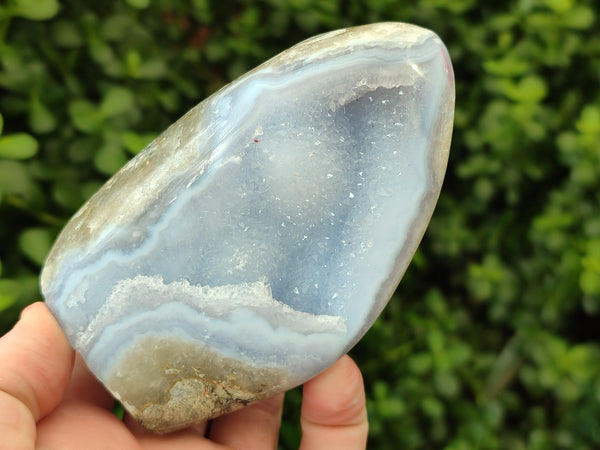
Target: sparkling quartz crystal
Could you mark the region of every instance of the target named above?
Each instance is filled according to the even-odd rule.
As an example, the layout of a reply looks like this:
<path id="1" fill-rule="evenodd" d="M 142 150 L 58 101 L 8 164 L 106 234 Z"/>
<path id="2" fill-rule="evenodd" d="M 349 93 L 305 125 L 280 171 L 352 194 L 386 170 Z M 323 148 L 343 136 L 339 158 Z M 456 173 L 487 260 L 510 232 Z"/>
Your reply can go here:
<path id="1" fill-rule="evenodd" d="M 237 409 L 247 403 L 287 390 L 319 373 L 352 347 L 368 329 L 388 301 L 414 253 L 432 213 L 442 183 L 450 143 L 454 105 L 454 85 L 451 65 L 443 42 L 431 31 L 401 23 L 383 23 L 330 32 L 300 43 L 243 76 L 192 109 L 132 160 L 87 202 L 62 231 L 47 260 L 41 279 L 43 294 L 73 346 L 104 385 L 145 427 L 163 433 Z"/>

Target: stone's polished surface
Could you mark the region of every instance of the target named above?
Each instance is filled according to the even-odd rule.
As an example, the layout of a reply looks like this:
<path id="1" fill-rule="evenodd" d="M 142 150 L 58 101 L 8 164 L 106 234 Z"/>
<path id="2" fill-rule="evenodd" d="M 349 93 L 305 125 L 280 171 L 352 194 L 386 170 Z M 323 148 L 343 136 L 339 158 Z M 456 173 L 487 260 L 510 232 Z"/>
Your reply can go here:
<path id="1" fill-rule="evenodd" d="M 75 349 L 81 352 L 92 371 L 145 427 L 160 432 L 168 432 L 223 413 L 302 383 L 330 365 L 361 338 L 388 301 L 414 253 L 433 210 L 442 183 L 450 144 L 454 104 L 453 74 L 446 49 L 436 34 L 410 24 L 384 23 L 331 32 L 302 42 L 243 76 L 191 110 L 116 174 L 70 221 L 57 240 L 42 273 L 42 291 Z"/>

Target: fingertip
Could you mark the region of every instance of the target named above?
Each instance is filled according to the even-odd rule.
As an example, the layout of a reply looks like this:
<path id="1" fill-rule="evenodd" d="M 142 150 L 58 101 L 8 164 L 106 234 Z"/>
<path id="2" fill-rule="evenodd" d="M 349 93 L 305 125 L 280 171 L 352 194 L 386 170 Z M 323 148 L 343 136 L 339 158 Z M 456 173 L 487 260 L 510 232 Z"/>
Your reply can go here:
<path id="1" fill-rule="evenodd" d="M 303 388 L 303 408 L 304 418 L 313 422 L 325 425 L 347 425 L 362 419 L 362 412 L 365 407 L 365 401 L 364 386 L 361 372 L 349 355 L 345 355 L 328 369 L 306 383 Z"/>
<path id="2" fill-rule="evenodd" d="M 42 308 L 45 307 L 44 303 L 40 301 L 38 301 L 30 304 L 21 310 L 19 317 L 19 320 L 22 320 L 26 315 L 35 314 L 37 310 Z"/>
<path id="3" fill-rule="evenodd" d="M 0 339 L 0 360 L 4 362 L 0 367 L 0 389 L 22 402 L 29 410 L 36 421 L 50 412 L 60 401 L 69 381 L 75 355 L 58 323 L 43 302 L 36 302 L 23 309 L 20 319 L 12 329 Z"/>
<path id="4" fill-rule="evenodd" d="M 368 426 L 363 378 L 359 368 L 349 356 L 345 355 L 328 369 L 306 383 L 303 388 L 303 398 L 301 420 L 303 432 L 301 448 L 320 449 L 342 448 L 346 449 L 365 448 L 368 431 Z"/>
<path id="5" fill-rule="evenodd" d="M 37 321 L 47 315 L 51 316 L 53 321 L 55 320 L 50 312 L 44 302 L 38 301 L 30 304 L 23 308 L 20 313 L 19 319 L 15 325 L 14 324 L 13 330 L 18 327 L 20 327 L 27 323 Z"/>

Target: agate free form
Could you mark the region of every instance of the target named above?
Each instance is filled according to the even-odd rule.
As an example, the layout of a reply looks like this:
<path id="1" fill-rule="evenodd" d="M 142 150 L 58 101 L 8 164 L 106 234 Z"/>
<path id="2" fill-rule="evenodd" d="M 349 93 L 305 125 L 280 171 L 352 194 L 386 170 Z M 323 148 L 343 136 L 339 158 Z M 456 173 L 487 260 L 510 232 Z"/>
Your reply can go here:
<path id="1" fill-rule="evenodd" d="M 124 167 L 82 207 L 62 231 L 47 260 L 41 279 L 43 294 L 70 341 L 96 376 L 142 425 L 158 432 L 168 432 L 236 409 L 248 403 L 286 390 L 318 374 L 351 348 L 370 327 L 391 296 L 420 241 L 439 195 L 448 157 L 454 110 L 454 80 L 448 54 L 441 40 L 431 31 L 401 23 L 383 23 L 330 32 L 300 43 L 236 80 L 188 112 Z"/>

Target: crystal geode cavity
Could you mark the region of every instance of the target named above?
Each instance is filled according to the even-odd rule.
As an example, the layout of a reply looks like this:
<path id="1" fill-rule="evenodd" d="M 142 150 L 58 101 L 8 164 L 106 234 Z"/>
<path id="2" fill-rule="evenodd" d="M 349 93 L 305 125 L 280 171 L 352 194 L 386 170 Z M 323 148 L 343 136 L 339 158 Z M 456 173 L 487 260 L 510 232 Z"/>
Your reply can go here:
<path id="1" fill-rule="evenodd" d="M 43 294 L 75 349 L 82 354 L 91 370 L 145 427 L 162 433 L 216 416 L 300 384 L 329 366 L 361 338 L 387 303 L 415 251 L 431 215 L 441 187 L 450 143 L 454 104 L 453 74 L 445 46 L 433 32 L 402 23 L 383 23 L 330 32 L 302 42 L 241 77 L 188 112 L 112 178 L 67 224 L 48 257 L 41 279 Z"/>

